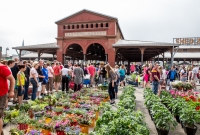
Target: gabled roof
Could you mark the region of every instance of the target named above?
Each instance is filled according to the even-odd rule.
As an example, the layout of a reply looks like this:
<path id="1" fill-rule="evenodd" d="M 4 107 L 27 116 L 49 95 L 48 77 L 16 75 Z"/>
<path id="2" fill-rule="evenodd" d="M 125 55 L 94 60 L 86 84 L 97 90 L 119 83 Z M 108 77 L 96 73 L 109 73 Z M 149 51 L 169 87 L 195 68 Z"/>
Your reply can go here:
<path id="1" fill-rule="evenodd" d="M 12 47 L 12 49 L 24 50 L 29 49 L 57 49 L 60 47 L 55 43 L 45 43 L 47 44 L 42 44 L 32 45 L 22 46 Z"/>
<path id="2" fill-rule="evenodd" d="M 107 15 L 100 13 L 89 10 L 85 9 L 84 9 L 82 10 L 81 10 L 73 14 L 63 18 L 55 22 L 56 24 L 65 20 L 79 14 L 83 12 L 86 12 L 99 15 L 104 17 L 117 20 L 117 18 L 112 16 Z"/>
<path id="3" fill-rule="evenodd" d="M 146 41 L 132 40 L 119 40 L 119 41 L 111 46 L 116 47 L 126 47 L 124 46 L 128 47 L 141 46 L 179 46 L 176 44 L 170 43 L 160 42 Z"/>

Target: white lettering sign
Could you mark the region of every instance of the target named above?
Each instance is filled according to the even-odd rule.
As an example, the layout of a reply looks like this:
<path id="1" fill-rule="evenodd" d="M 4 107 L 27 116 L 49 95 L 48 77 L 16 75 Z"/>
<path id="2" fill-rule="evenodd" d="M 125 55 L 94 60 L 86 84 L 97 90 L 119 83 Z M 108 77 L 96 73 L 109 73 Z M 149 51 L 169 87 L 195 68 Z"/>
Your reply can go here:
<path id="1" fill-rule="evenodd" d="M 65 33 L 65 37 L 71 37 L 84 36 L 105 36 L 106 35 L 106 31 L 98 31 L 94 32 L 77 32 L 69 33 Z"/>

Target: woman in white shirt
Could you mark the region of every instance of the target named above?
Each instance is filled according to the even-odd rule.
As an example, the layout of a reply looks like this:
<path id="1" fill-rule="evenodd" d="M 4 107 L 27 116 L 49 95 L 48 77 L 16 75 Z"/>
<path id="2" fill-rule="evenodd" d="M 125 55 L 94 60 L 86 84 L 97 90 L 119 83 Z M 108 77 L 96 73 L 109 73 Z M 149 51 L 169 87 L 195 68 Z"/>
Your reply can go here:
<path id="1" fill-rule="evenodd" d="M 31 100 L 35 100 L 36 98 L 36 94 L 39 86 L 38 79 L 38 74 L 36 70 L 38 67 L 39 66 L 37 62 L 36 62 L 32 64 L 34 65 L 33 66 L 30 71 L 30 78 L 32 86 L 33 86 L 32 91 Z"/>
<path id="2" fill-rule="evenodd" d="M 69 76 L 71 75 L 71 71 L 68 67 L 68 65 L 65 65 L 63 69 L 61 70 L 62 76 L 62 89 L 63 93 L 66 88 L 66 92 L 68 92 L 69 86 L 68 88 L 69 80 Z"/>

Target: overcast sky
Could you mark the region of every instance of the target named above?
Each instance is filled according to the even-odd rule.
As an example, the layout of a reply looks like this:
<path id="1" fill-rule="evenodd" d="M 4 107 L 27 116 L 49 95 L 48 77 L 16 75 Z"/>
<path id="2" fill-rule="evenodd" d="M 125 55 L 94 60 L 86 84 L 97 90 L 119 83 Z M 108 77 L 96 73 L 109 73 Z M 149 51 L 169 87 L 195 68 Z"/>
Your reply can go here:
<path id="1" fill-rule="evenodd" d="M 123 33 L 125 38 L 131 40 L 137 40 L 167 42 L 173 42 L 173 38 L 178 37 L 200 37 L 200 0 L 0 0 L 0 44 L 3 48 L 3 52 L 4 54 L 7 46 L 10 49 L 9 54 L 16 54 L 15 50 L 12 50 L 12 47 L 17 46 L 21 46 L 24 38 L 25 45 L 31 45 L 43 43 L 47 43 L 56 42 L 55 38 L 57 34 L 57 28 L 54 22 L 58 20 L 74 13 L 83 9 L 87 9 L 112 16 L 117 17 Z"/>

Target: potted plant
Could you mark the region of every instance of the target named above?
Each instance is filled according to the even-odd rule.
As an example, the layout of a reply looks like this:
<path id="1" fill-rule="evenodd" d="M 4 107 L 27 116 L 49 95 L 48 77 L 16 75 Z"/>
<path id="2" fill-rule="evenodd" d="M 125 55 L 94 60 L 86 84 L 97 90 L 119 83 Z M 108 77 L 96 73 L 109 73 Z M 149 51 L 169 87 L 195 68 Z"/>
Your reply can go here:
<path id="1" fill-rule="evenodd" d="M 58 135 L 65 135 L 65 131 L 66 127 L 70 126 L 70 122 L 67 118 L 66 120 L 63 120 L 55 121 L 54 129 L 56 130 L 57 134 Z"/>
<path id="2" fill-rule="evenodd" d="M 63 108 L 60 108 L 56 107 L 55 109 L 54 107 L 54 112 L 58 115 L 62 114 L 63 110 Z"/>
<path id="3" fill-rule="evenodd" d="M 195 135 L 195 134 L 197 130 L 197 126 L 195 126 L 196 121 L 195 117 L 196 119 L 195 114 L 196 116 L 196 111 L 194 111 L 194 109 L 189 106 L 186 108 L 187 107 L 182 108 L 181 112 L 180 113 L 180 119 L 183 125 L 182 125 L 186 134 L 189 135 Z"/>
<path id="4" fill-rule="evenodd" d="M 52 133 L 51 132 L 53 128 L 53 124 L 51 123 L 45 123 L 45 120 L 39 120 L 37 126 L 43 130 L 41 131 L 44 135 L 48 135 Z"/>
<path id="5" fill-rule="evenodd" d="M 53 112 L 46 112 L 44 115 L 44 117 L 46 117 L 45 121 L 46 123 L 50 123 L 52 119 L 55 115 L 55 113 Z"/>
<path id="6" fill-rule="evenodd" d="M 88 115 L 84 115 L 83 117 L 79 119 L 80 129 L 81 127 L 81 132 L 84 133 L 88 134 L 89 132 L 89 125 L 91 125 L 91 121 Z"/>
<path id="7" fill-rule="evenodd" d="M 10 129 L 9 133 L 10 131 L 10 135 L 24 135 L 24 131 L 22 130 L 16 129 L 18 128 L 12 128 L 14 129 Z"/>
<path id="8" fill-rule="evenodd" d="M 81 129 L 75 126 L 70 126 L 72 127 L 68 126 L 70 127 L 66 127 L 65 132 L 66 135 L 79 135 L 80 133 L 80 131 Z"/>
<path id="9" fill-rule="evenodd" d="M 40 135 L 41 132 L 36 130 L 31 130 L 25 135 Z"/>
<path id="10" fill-rule="evenodd" d="M 30 118 L 27 114 L 23 113 L 21 114 L 15 118 L 11 120 L 13 124 L 18 124 L 19 131 L 20 130 L 24 130 L 28 129 L 28 123 L 30 119 Z"/>
<path id="11" fill-rule="evenodd" d="M 71 102 L 67 102 L 63 103 L 63 105 L 64 109 L 69 109 L 71 104 L 69 103 Z"/>

